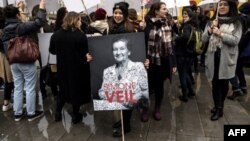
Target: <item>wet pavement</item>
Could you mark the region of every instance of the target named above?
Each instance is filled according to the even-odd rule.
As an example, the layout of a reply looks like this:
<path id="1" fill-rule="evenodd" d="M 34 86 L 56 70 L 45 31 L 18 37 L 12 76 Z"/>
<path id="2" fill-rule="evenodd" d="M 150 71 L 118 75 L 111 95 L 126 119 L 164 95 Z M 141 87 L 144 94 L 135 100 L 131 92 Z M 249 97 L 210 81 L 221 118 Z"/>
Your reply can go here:
<path id="1" fill-rule="evenodd" d="M 249 98 L 250 94 L 241 97 L 234 101 L 226 100 L 223 117 L 217 121 L 212 122 L 210 119 L 211 114 L 210 110 L 213 106 L 211 91 L 211 85 L 207 80 L 204 73 L 199 73 L 198 75 L 194 75 L 196 82 L 195 86 L 196 92 L 196 97 L 189 100 L 188 103 L 181 103 L 178 98 L 180 94 L 178 75 L 174 75 L 172 85 L 167 80 L 164 86 L 166 86 L 164 99 L 161 111 L 162 113 L 162 121 L 155 121 L 152 117 L 152 108 L 150 111 L 150 119 L 148 122 L 144 123 L 140 121 L 140 115 L 138 110 L 134 110 L 131 122 L 131 132 L 125 135 L 125 140 L 128 141 L 223 141 L 223 126 L 226 124 L 250 124 L 250 102 Z M 113 111 L 93 111 L 92 103 L 81 107 L 81 112 L 85 114 L 81 123 L 74 125 L 71 122 L 71 115 L 72 111 L 70 105 L 66 105 L 63 111 L 63 120 L 60 122 L 55 122 L 54 119 L 55 104 L 54 97 L 51 95 L 44 100 L 42 109 L 45 111 L 45 115 L 41 118 L 31 122 L 27 122 L 27 118 L 23 118 L 20 122 L 14 122 L 13 111 L 4 112 L 0 111 L 0 141 L 83 141 L 120 141 L 123 139 L 112 137 Z M 0 105 L 3 105 L 3 92 L 0 90 Z M 154 96 L 151 96 L 151 107 L 153 107 Z M 246 75 L 248 83 L 250 85 L 250 75 Z M 249 86 L 248 84 L 248 90 L 250 92 Z"/>

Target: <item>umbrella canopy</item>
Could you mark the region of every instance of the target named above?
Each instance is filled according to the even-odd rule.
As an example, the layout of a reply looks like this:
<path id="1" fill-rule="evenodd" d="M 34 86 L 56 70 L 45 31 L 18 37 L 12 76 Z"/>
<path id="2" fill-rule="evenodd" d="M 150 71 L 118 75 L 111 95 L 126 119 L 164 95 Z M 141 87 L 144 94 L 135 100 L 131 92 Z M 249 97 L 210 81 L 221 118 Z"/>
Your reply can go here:
<path id="1" fill-rule="evenodd" d="M 208 4 L 216 3 L 220 0 L 203 0 L 197 5 L 200 6 Z"/>

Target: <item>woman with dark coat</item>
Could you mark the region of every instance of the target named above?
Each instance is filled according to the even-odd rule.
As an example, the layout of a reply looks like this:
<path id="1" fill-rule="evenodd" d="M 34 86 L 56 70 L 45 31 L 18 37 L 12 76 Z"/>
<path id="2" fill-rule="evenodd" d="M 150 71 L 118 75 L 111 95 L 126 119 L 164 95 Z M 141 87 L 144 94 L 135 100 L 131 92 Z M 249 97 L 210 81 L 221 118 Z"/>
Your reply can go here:
<path id="1" fill-rule="evenodd" d="M 59 90 L 58 100 L 56 110 L 55 120 L 59 122 L 62 118 L 61 112 L 65 102 L 72 104 L 73 111 L 73 115 L 72 122 L 75 124 L 81 121 L 83 115 L 79 113 L 80 107 L 83 104 L 90 102 L 91 97 L 90 96 L 90 73 L 88 59 L 89 59 L 88 55 L 88 44 L 86 35 L 80 30 L 81 24 L 81 15 L 74 12 L 69 12 L 65 17 L 63 21 L 62 29 L 59 30 L 54 33 L 51 38 L 49 51 L 53 54 L 57 55 L 57 63 Z"/>
<path id="2" fill-rule="evenodd" d="M 192 34 L 193 27 L 198 27 L 198 21 L 197 17 L 194 12 L 190 9 L 188 8 L 184 8 L 182 12 L 183 20 L 183 22 L 179 30 L 179 36 L 178 36 L 175 41 L 176 43 L 175 54 L 176 52 L 177 67 L 179 75 L 180 82 L 181 84 L 182 96 L 179 97 L 180 101 L 187 102 L 189 97 L 195 96 L 195 93 L 192 87 L 192 76 L 189 74 L 190 72 L 193 61 L 193 56 L 194 52 L 193 51 L 195 47 L 194 34 Z"/>
<path id="3" fill-rule="evenodd" d="M 160 111 L 162 103 L 164 92 L 164 82 L 166 78 L 171 79 L 172 72 L 176 72 L 175 62 L 175 58 L 172 43 L 172 32 L 171 21 L 168 21 L 166 4 L 162 2 L 155 2 L 151 7 L 145 18 L 146 26 L 144 30 L 145 34 L 147 51 L 147 58 L 149 58 L 150 62 L 148 73 L 149 83 L 149 93 L 155 92 L 155 104 L 154 111 L 153 115 L 154 119 L 158 121 L 161 120 L 161 111 Z M 141 115 L 141 119 L 143 122 L 147 122 L 149 118 L 149 108 L 145 107 Z"/>

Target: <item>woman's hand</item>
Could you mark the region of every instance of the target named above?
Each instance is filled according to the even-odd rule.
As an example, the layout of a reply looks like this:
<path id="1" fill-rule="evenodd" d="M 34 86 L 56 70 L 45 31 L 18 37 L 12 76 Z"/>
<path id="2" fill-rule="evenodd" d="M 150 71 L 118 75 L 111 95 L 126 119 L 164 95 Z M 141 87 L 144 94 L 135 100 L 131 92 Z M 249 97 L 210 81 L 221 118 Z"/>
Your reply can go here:
<path id="1" fill-rule="evenodd" d="M 146 59 L 144 62 L 144 66 L 147 70 L 149 67 L 150 62 L 149 59 Z"/>
<path id="2" fill-rule="evenodd" d="M 209 25 L 208 30 L 208 34 L 211 35 L 212 33 L 212 29 Z"/>
<path id="3" fill-rule="evenodd" d="M 144 20 L 140 22 L 139 25 L 140 29 L 143 30 L 144 30 L 146 26 L 146 22 Z"/>
<path id="4" fill-rule="evenodd" d="M 218 20 L 216 19 L 212 21 L 212 27 L 211 25 L 212 28 L 217 27 L 218 29 Z"/>
<path id="5" fill-rule="evenodd" d="M 221 36 L 221 31 L 217 28 L 219 27 L 213 27 L 212 29 L 212 33 L 218 36 Z"/>
<path id="6" fill-rule="evenodd" d="M 86 54 L 87 62 L 89 62 L 93 60 L 93 59 L 92 55 L 89 53 Z"/>

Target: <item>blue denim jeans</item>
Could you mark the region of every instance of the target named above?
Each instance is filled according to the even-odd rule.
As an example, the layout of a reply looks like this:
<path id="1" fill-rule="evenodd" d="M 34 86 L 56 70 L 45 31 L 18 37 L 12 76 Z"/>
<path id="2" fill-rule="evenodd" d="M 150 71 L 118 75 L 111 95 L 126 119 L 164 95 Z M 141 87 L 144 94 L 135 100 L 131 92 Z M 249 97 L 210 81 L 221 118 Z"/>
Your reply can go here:
<path id="1" fill-rule="evenodd" d="M 230 83 L 232 84 L 232 90 L 235 91 L 240 91 L 242 89 L 246 89 L 246 81 L 244 72 L 243 67 L 244 58 L 239 57 L 237 61 L 236 72 L 236 74 L 234 78 L 230 79 Z"/>
<path id="2" fill-rule="evenodd" d="M 193 62 L 193 58 L 191 57 L 177 56 L 177 66 L 178 70 L 179 78 L 181 85 L 182 93 L 184 98 L 187 98 L 188 97 L 188 93 L 190 93 L 194 92 L 193 88 L 192 87 L 192 83 L 191 78 L 189 74 L 189 72 L 191 69 L 192 64 Z"/>
<path id="3" fill-rule="evenodd" d="M 37 80 L 37 71 L 35 63 L 22 64 L 18 63 L 15 63 L 11 65 L 11 69 L 13 76 L 15 89 L 14 87 L 14 114 L 17 115 L 21 115 L 23 112 L 23 93 L 24 85 L 25 83 L 26 97 L 26 106 L 27 114 L 30 115 L 34 115 L 35 113 L 36 93 L 35 88 Z"/>

